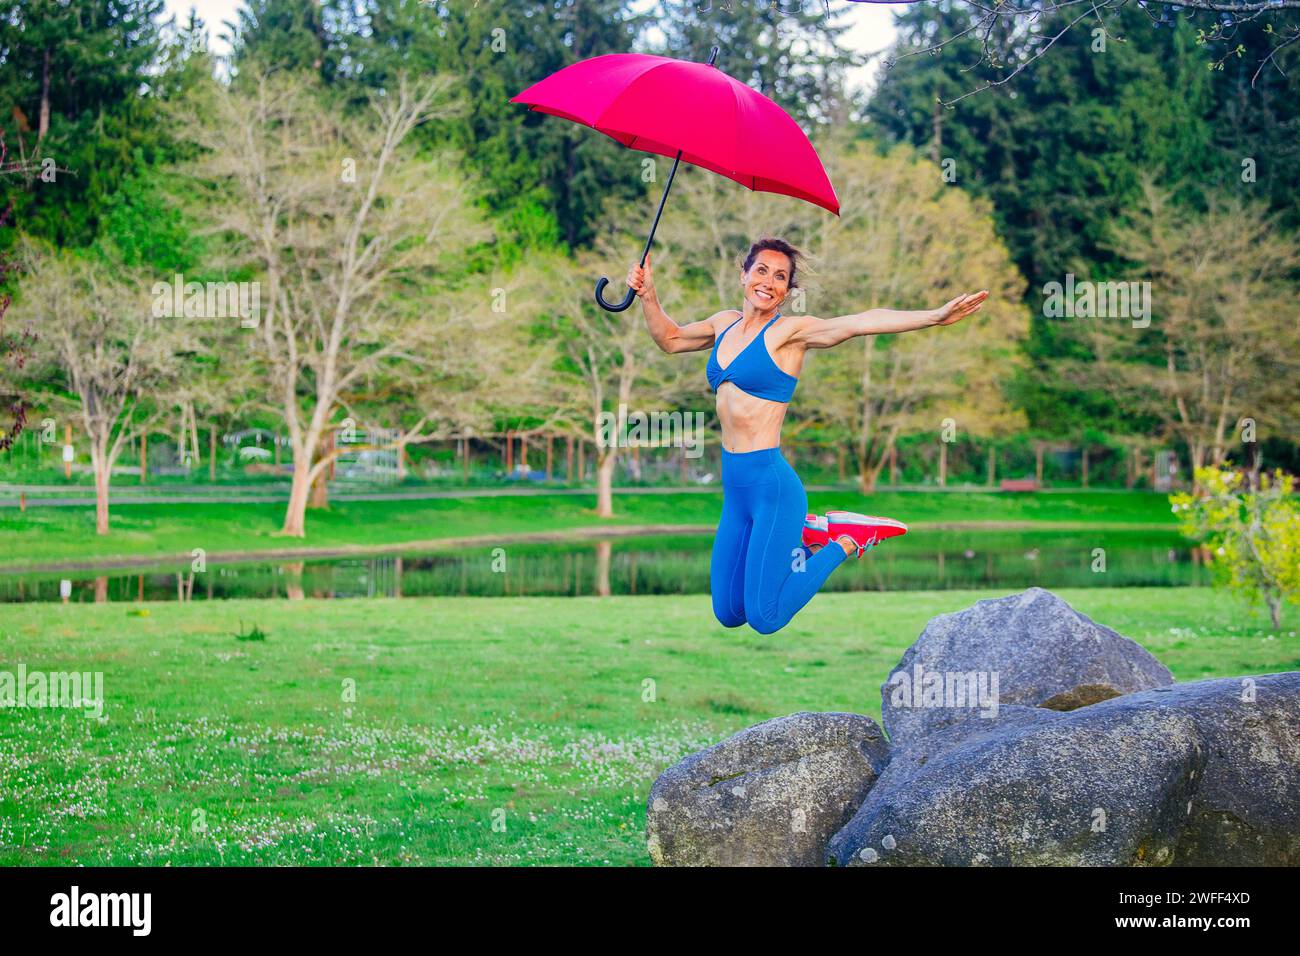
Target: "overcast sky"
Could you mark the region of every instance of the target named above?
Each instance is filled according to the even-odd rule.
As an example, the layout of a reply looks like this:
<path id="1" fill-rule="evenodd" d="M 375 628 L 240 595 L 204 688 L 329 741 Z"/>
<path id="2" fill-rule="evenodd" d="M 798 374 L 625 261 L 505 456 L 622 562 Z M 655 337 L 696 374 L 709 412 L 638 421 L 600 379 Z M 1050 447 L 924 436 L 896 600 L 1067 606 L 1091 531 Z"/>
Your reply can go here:
<path id="1" fill-rule="evenodd" d="M 888 46 L 894 35 L 893 22 L 893 10 L 902 6 L 873 3 L 853 3 L 848 0 L 829 0 L 832 9 L 846 9 L 849 17 L 843 21 L 851 24 L 850 30 L 844 34 L 847 46 L 862 52 L 877 52 Z M 167 13 L 177 15 L 178 22 L 186 20 L 190 9 L 194 8 L 208 26 L 214 52 L 225 53 L 224 46 L 216 35 L 225 31 L 221 26 L 222 20 L 234 20 L 236 9 L 243 5 L 242 0 L 164 0 Z M 867 85 L 879 62 L 878 58 L 870 67 L 858 72 L 852 81 L 857 85 Z M 638 7 L 650 4 L 654 0 L 635 0 Z M 819 6 L 827 0 L 809 0 Z"/>

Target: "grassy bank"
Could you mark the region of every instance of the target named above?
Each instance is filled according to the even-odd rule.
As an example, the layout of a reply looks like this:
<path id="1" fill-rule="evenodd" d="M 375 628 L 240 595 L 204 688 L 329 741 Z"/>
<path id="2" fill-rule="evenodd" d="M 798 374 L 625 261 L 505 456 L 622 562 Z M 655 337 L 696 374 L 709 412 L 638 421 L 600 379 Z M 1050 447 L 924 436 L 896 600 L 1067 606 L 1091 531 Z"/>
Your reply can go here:
<path id="1" fill-rule="evenodd" d="M 103 723 L 65 709 L 0 709 L 0 864 L 644 864 L 644 801 L 653 777 L 682 756 L 762 719 L 806 709 L 854 711 L 879 716 L 879 684 L 931 616 L 967 606 L 990 592 L 823 593 L 787 629 L 769 636 L 717 626 L 706 597 L 408 599 L 403 601 L 154 603 L 143 617 L 120 605 L 0 606 L 0 670 L 103 671 L 107 708 Z M 1208 590 L 1136 588 L 1061 591 L 1075 607 L 1144 644 L 1182 680 L 1300 669 L 1295 633 L 1272 634 L 1236 600 Z M 254 623 L 268 634 L 266 641 L 239 641 Z"/>

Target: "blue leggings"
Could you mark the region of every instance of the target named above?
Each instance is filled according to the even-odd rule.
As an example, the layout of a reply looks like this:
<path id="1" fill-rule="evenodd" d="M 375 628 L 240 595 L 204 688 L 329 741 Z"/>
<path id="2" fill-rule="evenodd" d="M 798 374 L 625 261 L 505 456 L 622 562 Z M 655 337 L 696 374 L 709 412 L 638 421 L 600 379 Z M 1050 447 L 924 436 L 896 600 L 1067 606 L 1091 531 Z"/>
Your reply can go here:
<path id="1" fill-rule="evenodd" d="M 746 622 L 763 635 L 779 630 L 816 594 L 826 579 L 848 557 L 842 547 L 834 542 L 813 554 L 800 543 L 808 499 L 800 479 L 776 447 L 741 453 L 722 451 L 723 507 L 711 557 L 711 593 L 715 616 L 725 627 L 736 627 Z"/>

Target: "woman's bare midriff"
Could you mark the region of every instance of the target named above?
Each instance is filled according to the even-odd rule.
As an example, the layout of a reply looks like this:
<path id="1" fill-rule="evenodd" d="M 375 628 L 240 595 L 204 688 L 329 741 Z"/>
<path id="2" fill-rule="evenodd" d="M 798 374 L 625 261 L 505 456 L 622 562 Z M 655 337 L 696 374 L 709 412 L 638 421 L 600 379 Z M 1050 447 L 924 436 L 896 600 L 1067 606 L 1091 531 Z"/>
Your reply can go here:
<path id="1" fill-rule="evenodd" d="M 788 404 L 755 397 L 744 392 L 731 382 L 723 382 L 716 391 L 717 414 L 721 427 L 723 448 L 729 452 L 741 453 L 779 446 L 781 430 Z"/>

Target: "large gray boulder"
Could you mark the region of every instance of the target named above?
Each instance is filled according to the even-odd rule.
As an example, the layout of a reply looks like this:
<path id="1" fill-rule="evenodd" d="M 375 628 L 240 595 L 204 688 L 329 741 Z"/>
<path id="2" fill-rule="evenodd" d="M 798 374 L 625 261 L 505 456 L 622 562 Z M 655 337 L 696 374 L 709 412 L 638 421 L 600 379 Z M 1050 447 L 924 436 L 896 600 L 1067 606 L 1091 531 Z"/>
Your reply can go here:
<path id="1" fill-rule="evenodd" d="M 1025 705 L 1067 711 L 1121 695 L 1172 684 L 1172 673 L 1140 645 L 1080 613 L 1051 592 L 1037 587 L 1004 598 L 983 600 L 964 610 L 934 617 L 882 685 L 882 719 L 892 744 L 908 746 L 928 733 L 967 716 L 974 707 L 988 712 L 987 698 L 999 705 Z"/>
<path id="2" fill-rule="evenodd" d="M 940 729 L 895 756 L 850 823 L 830 840 L 827 851 L 831 865 L 1124 865 L 1171 861 L 1197 776 L 1205 761 L 1192 719 L 1169 709 L 1119 709 L 1104 714 L 1095 707 L 1069 713 L 1012 705 L 990 720 L 973 715 Z"/>
<path id="3" fill-rule="evenodd" d="M 1066 713 L 1011 704 L 989 719 L 967 713 L 895 755 L 852 819 L 828 844 L 828 862 L 837 865 L 1300 865 L 1300 672 L 1208 680 L 1117 697 Z"/>
<path id="4" fill-rule="evenodd" d="M 650 855 L 658 865 L 756 865 L 823 866 L 826 842 L 851 818 L 887 763 L 890 750 L 878 725 L 870 717 L 844 713 L 800 713 L 755 725 L 671 767 L 656 780 L 648 797 L 647 836 Z"/>
<path id="5" fill-rule="evenodd" d="M 1174 707 L 1192 717 L 1206 753 L 1206 769 L 1199 783 L 1174 862 L 1189 865 L 1300 865 L 1300 671 L 1266 675 L 1198 681 L 1136 696 Z"/>

